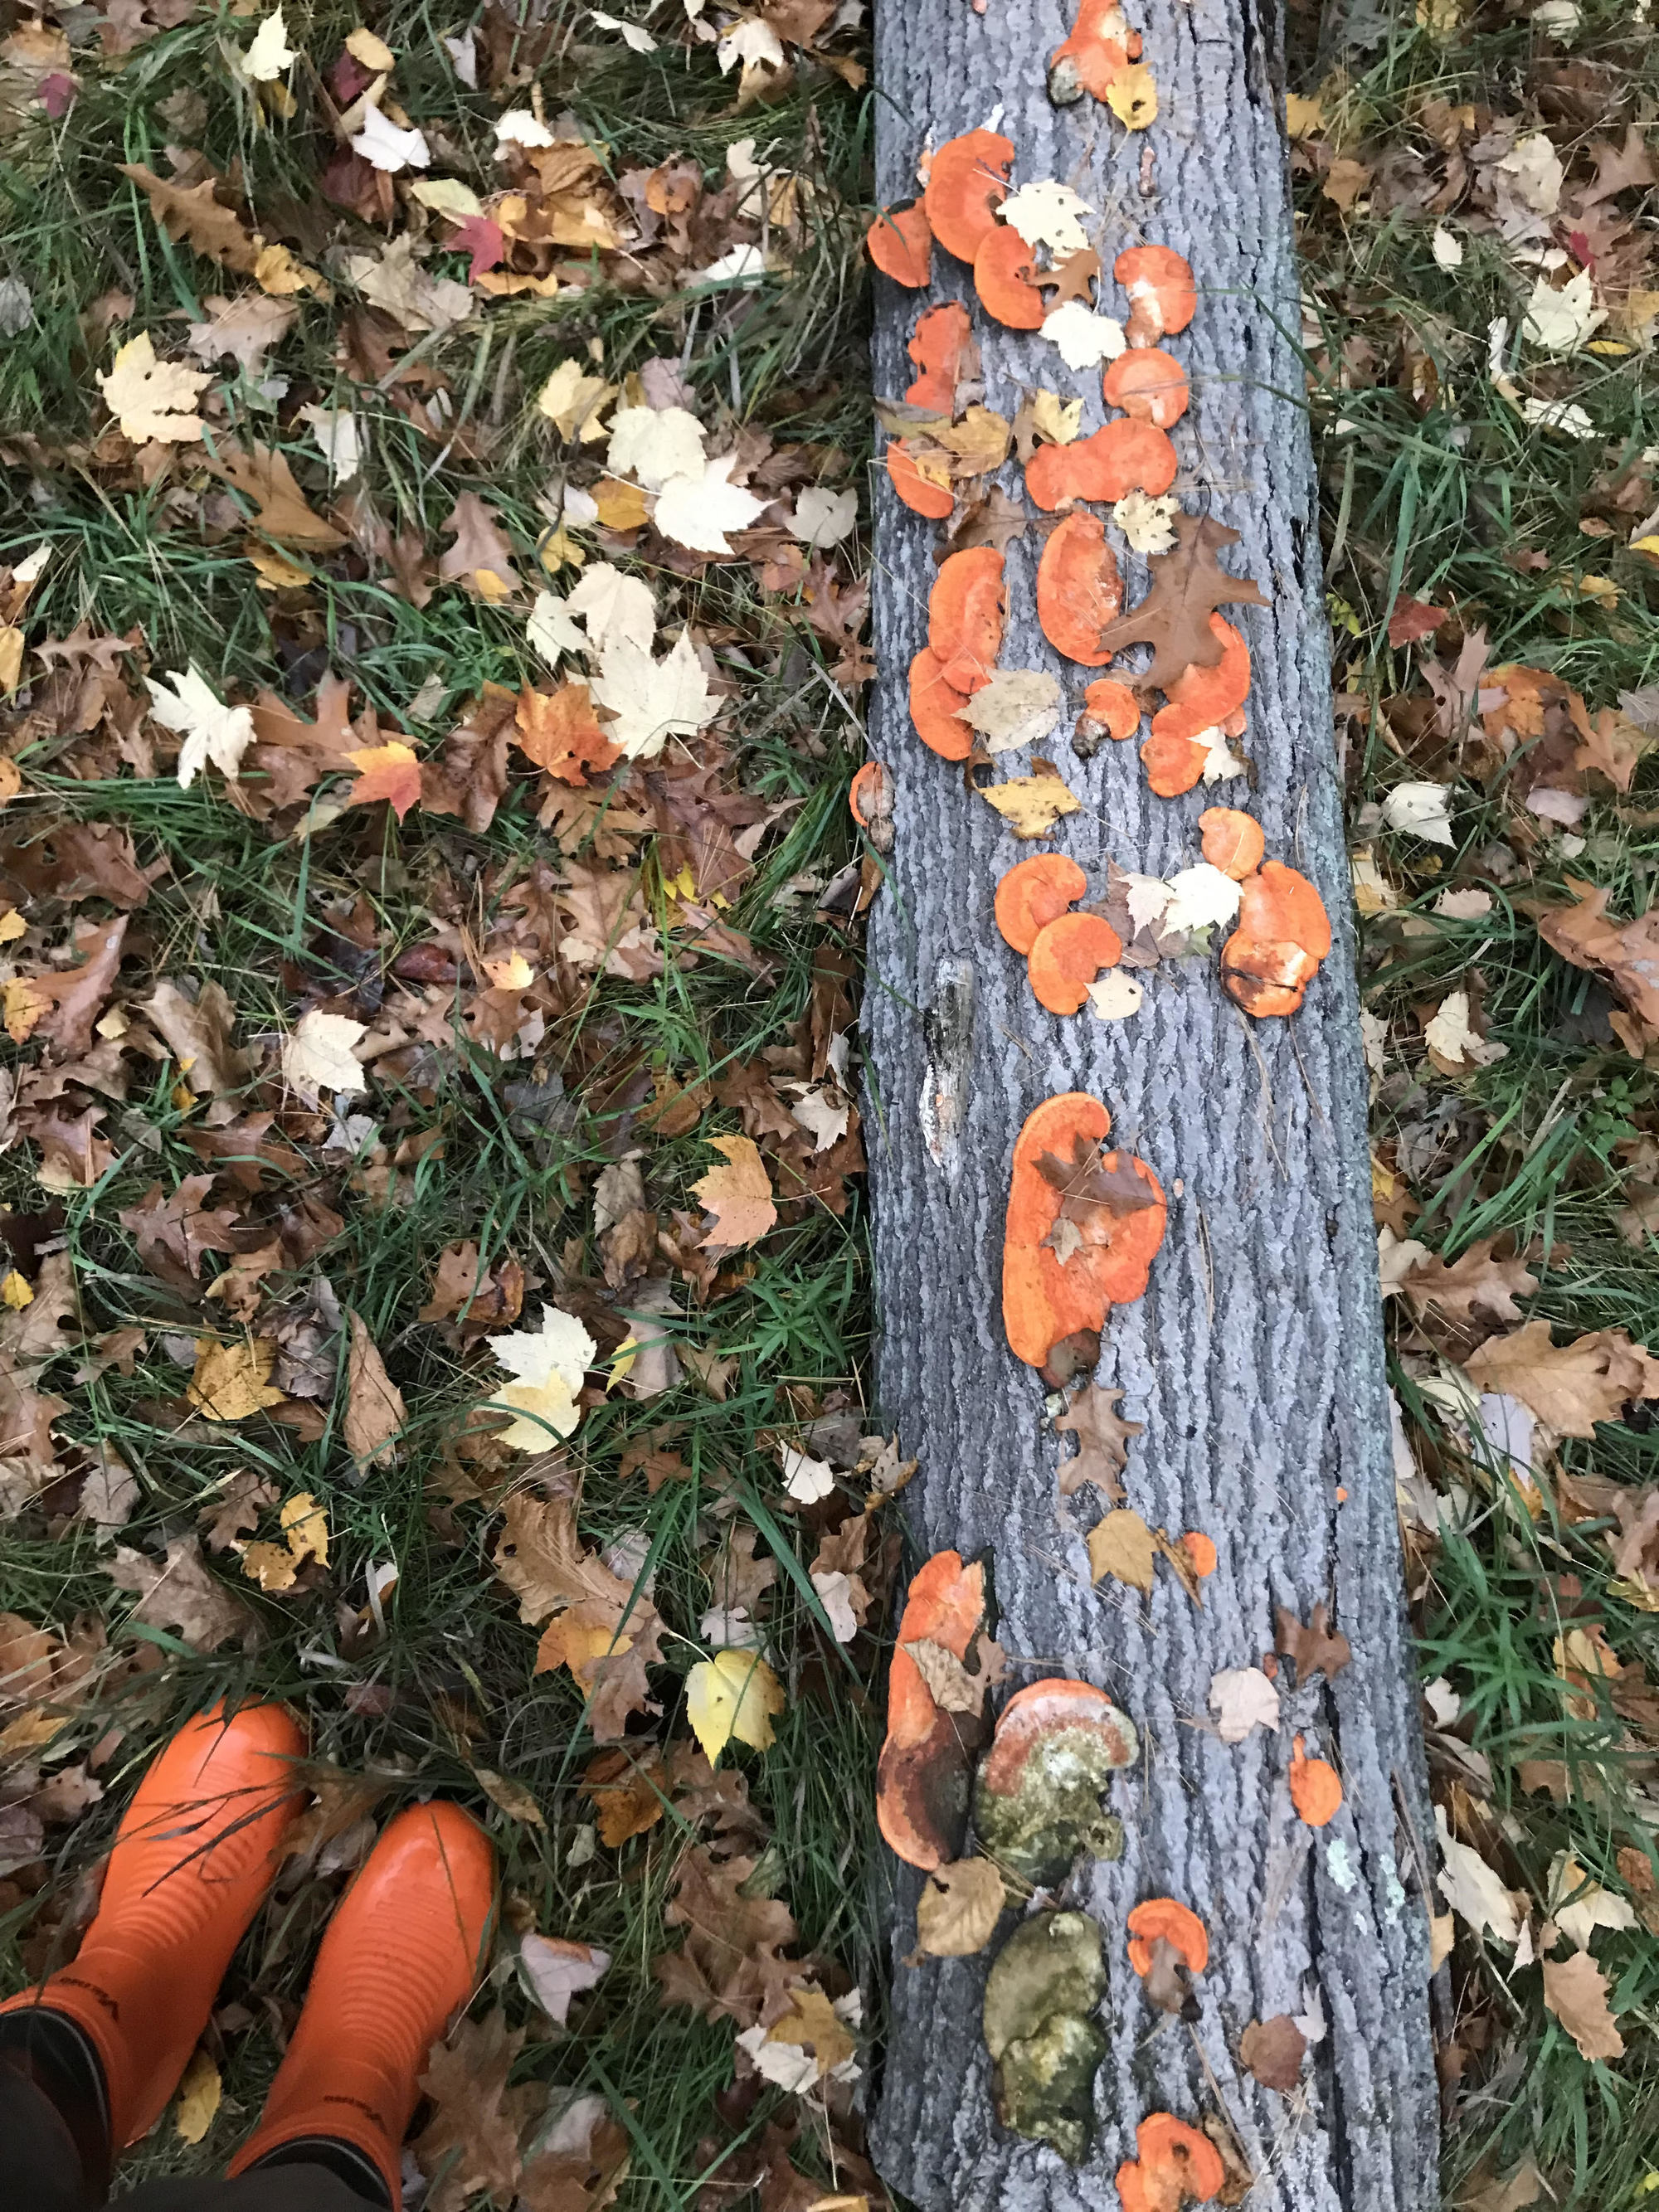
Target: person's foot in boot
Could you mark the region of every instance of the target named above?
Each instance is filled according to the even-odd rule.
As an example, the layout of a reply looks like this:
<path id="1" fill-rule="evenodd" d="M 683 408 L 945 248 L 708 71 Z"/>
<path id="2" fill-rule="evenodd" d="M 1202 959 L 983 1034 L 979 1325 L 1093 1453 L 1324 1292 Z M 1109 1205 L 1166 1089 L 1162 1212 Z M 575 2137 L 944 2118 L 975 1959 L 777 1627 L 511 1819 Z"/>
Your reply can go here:
<path id="1" fill-rule="evenodd" d="M 292 1765 L 307 1749 L 303 1731 L 282 1707 L 263 1704 L 226 1716 L 221 1706 L 185 1723 L 149 1767 L 118 1827 L 95 1914 L 74 1960 L 40 1985 L 0 2004 L 0 2061 L 45 2092 L 76 2142 L 91 2202 L 98 2202 L 112 2152 L 146 2133 L 166 2106 L 204 2028 L 230 1960 L 267 1893 L 278 1866 L 281 1839 L 306 1799 Z"/>
<path id="2" fill-rule="evenodd" d="M 323 1939 L 300 2018 L 256 2130 L 230 2163 L 233 2176 L 278 2163 L 320 2164 L 343 2178 L 376 2176 L 392 2212 L 400 2207 L 401 2144 L 416 2102 L 429 2049 L 472 1991 L 486 1962 L 495 1890 L 495 1853 L 482 1828 L 456 1804 L 440 1802 L 404 1811 L 390 1823 L 336 1910 Z"/>

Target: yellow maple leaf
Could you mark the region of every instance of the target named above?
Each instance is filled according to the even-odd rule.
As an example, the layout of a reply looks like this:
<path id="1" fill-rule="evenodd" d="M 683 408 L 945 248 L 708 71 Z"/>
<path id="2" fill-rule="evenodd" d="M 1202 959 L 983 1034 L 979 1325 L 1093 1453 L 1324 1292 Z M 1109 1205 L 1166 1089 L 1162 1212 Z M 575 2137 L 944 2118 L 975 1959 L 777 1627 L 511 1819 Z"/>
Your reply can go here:
<path id="1" fill-rule="evenodd" d="M 158 362 L 149 333 L 142 332 L 118 349 L 108 374 L 99 374 L 95 380 L 109 409 L 117 417 L 123 434 L 136 443 L 155 441 L 167 443 L 199 441 L 204 434 L 204 420 L 195 410 L 201 392 L 211 380 L 210 374 L 175 363 Z"/>
<path id="2" fill-rule="evenodd" d="M 197 1360 L 185 1397 L 211 1421 L 239 1421 L 270 1406 L 283 1402 L 283 1392 L 268 1385 L 276 1355 L 276 1343 L 268 1338 L 252 1338 L 227 1345 L 204 1337 L 197 1340 Z"/>
<path id="3" fill-rule="evenodd" d="M 310 1492 L 301 1491 L 285 1500 L 280 1508 L 279 1519 L 291 1552 L 299 1563 L 313 1558 L 319 1565 L 328 1565 L 330 1553 L 330 1530 L 326 1510 Z"/>
<path id="4" fill-rule="evenodd" d="M 13 1310 L 21 1310 L 33 1302 L 35 1294 L 25 1278 L 15 1269 L 9 1270 L 0 1283 L 0 1302 Z"/>
<path id="5" fill-rule="evenodd" d="M 686 1714 L 705 1755 L 714 1765 L 732 1738 L 759 1751 L 769 1747 L 774 1740 L 772 1716 L 785 1710 L 786 1696 L 771 1668 L 756 1652 L 726 1648 L 692 1668 L 686 1682 Z"/>
<path id="6" fill-rule="evenodd" d="M 1047 836 L 1060 818 L 1079 810 L 1081 802 L 1056 773 L 1010 780 L 981 788 L 981 794 L 1004 818 L 1016 836 L 1026 840 Z"/>
<path id="7" fill-rule="evenodd" d="M 1158 114 L 1158 96 L 1155 80 L 1150 68 L 1145 64 L 1133 64 L 1120 69 L 1105 97 L 1108 105 L 1129 131 L 1142 131 L 1150 126 Z"/>
<path id="8" fill-rule="evenodd" d="M 186 2144 L 198 2144 L 206 2137 L 219 2108 L 222 2094 L 221 2077 L 212 2057 L 204 2050 L 195 2051 L 180 2084 L 175 2118 L 176 2133 Z"/>
<path id="9" fill-rule="evenodd" d="M 753 1140 L 743 1135 L 710 1139 L 714 1148 L 725 1154 L 728 1164 L 712 1170 L 691 1186 L 695 1194 L 714 1219 L 702 1243 L 732 1250 L 751 1243 L 768 1234 L 776 1223 L 777 1212 L 765 1164 Z"/>

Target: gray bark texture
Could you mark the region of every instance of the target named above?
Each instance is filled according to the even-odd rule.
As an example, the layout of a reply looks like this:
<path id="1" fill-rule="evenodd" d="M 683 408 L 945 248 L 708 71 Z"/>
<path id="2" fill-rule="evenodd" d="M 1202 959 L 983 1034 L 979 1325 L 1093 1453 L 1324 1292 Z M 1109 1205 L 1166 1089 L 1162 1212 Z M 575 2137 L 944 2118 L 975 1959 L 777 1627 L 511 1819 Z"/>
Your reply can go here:
<path id="1" fill-rule="evenodd" d="M 1168 344 L 1192 378 L 1176 490 L 1242 533 L 1226 563 L 1261 583 L 1272 609 L 1228 608 L 1255 657 L 1245 750 L 1254 781 L 1153 798 L 1133 741 L 1076 760 L 1065 722 L 1044 746 L 1085 804 L 1054 836 L 1104 895 L 1106 861 L 1163 876 L 1200 858 L 1196 817 L 1207 804 L 1243 805 L 1263 823 L 1268 850 L 1316 882 L 1336 942 L 1297 1017 L 1251 1022 L 1223 992 L 1215 957 L 1151 975 L 1143 1011 L 1123 1024 L 1046 1015 L 992 919 L 998 875 L 1029 852 L 910 728 L 905 674 L 925 638 L 936 530 L 878 488 L 873 752 L 897 775 L 896 843 L 872 919 L 866 1013 L 884 1412 L 922 1467 L 906 1498 L 917 1557 L 949 1547 L 988 1559 L 1013 1686 L 1066 1674 L 1103 1687 L 1138 1723 L 1144 1756 L 1114 1787 L 1127 1841 L 1121 1863 L 1085 1868 L 1065 1895 L 1101 1923 L 1109 1975 L 1094 2148 L 1079 2170 L 996 2124 L 979 2013 L 989 1955 L 908 1965 L 918 1877 L 895 1863 L 891 2030 L 873 2137 L 884 2177 L 926 2212 L 1062 2212 L 1116 2206 L 1113 2177 L 1145 2115 L 1164 2109 L 1193 2123 L 1223 2102 L 1257 2172 L 1254 2212 L 1415 2212 L 1439 2203 L 1425 1901 L 1432 1881 L 1413 1668 L 1403 1607 L 1369 1178 L 1366 1105 L 1309 433 L 1304 407 L 1276 32 L 1246 0 L 1152 0 L 1134 12 L 1162 100 L 1152 131 L 1131 137 L 1093 100 L 1056 111 L 1045 96 L 1045 58 L 1070 27 L 1070 0 L 884 1 L 877 19 L 877 172 L 884 204 L 912 198 L 922 147 L 988 122 L 1017 144 L 1016 183 L 1060 177 L 1097 209 L 1107 312 L 1127 313 L 1109 280 L 1113 255 L 1143 238 L 1187 254 L 1200 290 L 1194 322 Z M 1144 1299 L 1110 1315 L 1097 1376 L 1146 1428 L 1129 1449 L 1128 1501 L 1153 1526 L 1209 1532 L 1220 1555 L 1199 1610 L 1163 1568 L 1152 1598 L 1091 1580 L 1083 1534 L 1100 1509 L 1091 1491 L 1062 1502 L 1042 1382 L 1007 1352 L 1000 1317 L 1000 1252 L 1012 1140 L 1033 1106 L 1070 1088 L 1092 1091 L 1170 1194 L 1169 1231 Z M 1304 1620 L 1322 1599 L 1354 1649 L 1346 1671 L 1286 1693 L 1282 1728 L 1228 1747 L 1206 1724 L 1212 1674 L 1261 1663 L 1282 1605 Z M 1200 1911 L 1212 1944 L 1195 2028 L 1150 2011 L 1124 1957 L 1123 1918 L 1138 1899 L 1167 1893 Z M 1024 386 L 1085 394 L 1085 434 L 1105 419 L 1097 373 L 1069 373 L 1051 345 L 991 324 L 974 307 L 990 404 L 1012 416 Z M 969 272 L 936 247 L 931 291 L 905 294 L 878 276 L 875 389 L 898 398 L 913 374 L 903 348 L 922 307 L 972 293 Z M 1053 670 L 1075 715 L 1091 672 L 1059 659 L 1036 624 L 1036 533 L 1008 550 L 1009 623 L 1000 665 Z M 1237 2055 L 1250 2020 L 1322 2012 L 1326 2026 L 1291 2097 L 1259 2088 Z M 1341 1772 L 1346 1805 L 1317 1832 L 1295 1817 L 1286 1778 L 1297 1729 Z M 1113 532 L 1133 606 L 1147 573 Z"/>

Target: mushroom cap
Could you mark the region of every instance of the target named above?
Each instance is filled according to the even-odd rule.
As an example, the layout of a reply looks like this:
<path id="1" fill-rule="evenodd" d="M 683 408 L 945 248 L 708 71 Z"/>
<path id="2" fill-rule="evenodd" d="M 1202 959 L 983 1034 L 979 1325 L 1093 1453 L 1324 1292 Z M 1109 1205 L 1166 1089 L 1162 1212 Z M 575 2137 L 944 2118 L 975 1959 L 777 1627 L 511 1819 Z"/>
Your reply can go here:
<path id="1" fill-rule="evenodd" d="M 1028 1760 L 1054 1736 L 1073 1729 L 1085 1730 L 1099 1739 L 1103 1763 L 1113 1771 L 1131 1765 L 1139 1753 L 1135 1726 L 1103 1691 L 1088 1683 L 1066 1679 L 1046 1679 L 1030 1684 L 1010 1698 L 998 1718 L 991 1748 L 981 1767 L 981 1781 L 989 1793 L 1006 1797 L 1018 1791 Z"/>
<path id="2" fill-rule="evenodd" d="M 885 464 L 893 488 L 902 502 L 916 513 L 933 520 L 944 520 L 951 514 L 955 503 L 953 491 L 921 476 L 909 446 L 902 440 L 890 438 L 885 449 Z"/>
<path id="3" fill-rule="evenodd" d="M 1218 726 L 1244 703 L 1249 691 L 1251 663 L 1248 645 L 1240 633 L 1218 613 L 1211 613 L 1209 630 L 1221 648 L 1216 662 L 1211 665 L 1192 663 L 1176 677 L 1166 693 L 1166 704 L 1154 718 L 1153 734 L 1191 738 Z"/>
<path id="4" fill-rule="evenodd" d="M 890 818 L 894 793 L 892 779 L 882 762 L 872 759 L 865 762 L 853 777 L 848 792 L 848 808 L 855 823 L 863 829 L 871 829 L 880 817 Z"/>
<path id="5" fill-rule="evenodd" d="M 1115 501 L 1137 488 L 1155 497 L 1168 490 L 1176 473 L 1176 453 L 1166 434 L 1150 422 L 1120 416 L 1085 439 L 1066 445 L 1049 444 L 1038 448 L 1025 469 L 1026 487 L 1036 505 L 1051 513 L 1073 500 Z"/>
<path id="6" fill-rule="evenodd" d="M 1046 638 L 1065 656 L 1085 665 L 1101 666 L 1112 657 L 1109 648 L 1101 647 L 1098 632 L 1122 610 L 1122 586 L 1115 554 L 1106 540 L 1103 521 L 1085 509 L 1072 513 L 1050 533 L 1039 562 L 1036 592 L 1038 618 Z"/>
<path id="7" fill-rule="evenodd" d="M 1159 349 L 1127 349 L 1108 366 L 1103 378 L 1103 392 L 1107 404 L 1167 431 L 1187 412 L 1189 396 L 1188 378 L 1181 364 Z"/>
<path id="8" fill-rule="evenodd" d="M 1131 687 L 1114 678 L 1097 678 L 1088 686 L 1084 696 L 1084 712 L 1087 718 L 1104 726 L 1114 740 L 1127 739 L 1138 730 L 1143 712 L 1139 698 Z"/>
<path id="9" fill-rule="evenodd" d="M 919 201 L 879 211 L 866 233 L 866 246 L 874 266 L 905 289 L 925 289 L 930 281 L 933 235 L 923 204 Z"/>
<path id="10" fill-rule="evenodd" d="M 1172 798 L 1190 790 L 1199 781 L 1210 753 L 1208 744 L 1198 738 L 1158 731 L 1155 716 L 1152 733 L 1140 746 L 1140 757 L 1147 772 L 1149 787 L 1158 797 Z"/>
<path id="11" fill-rule="evenodd" d="M 921 372 L 904 393 L 907 403 L 948 416 L 952 413 L 963 352 L 971 339 L 971 323 L 966 308 L 960 302 L 950 301 L 928 308 L 919 318 L 907 348 L 911 362 Z"/>
<path id="12" fill-rule="evenodd" d="M 1167 1212 L 1163 1188 L 1146 1163 L 1115 1152 L 1103 1156 L 1102 1164 L 1109 1172 L 1125 1165 L 1149 1186 L 1155 1203 L 1113 1220 L 1101 1242 L 1086 1239 L 1063 1266 L 1045 1240 L 1060 1215 L 1065 1195 L 1044 1176 L 1036 1163 L 1045 1152 L 1070 1158 L 1078 1138 L 1097 1143 L 1109 1134 L 1110 1117 L 1103 1103 L 1087 1094 L 1073 1091 L 1043 1101 L 1026 1119 L 1015 1145 L 1005 1232 L 1002 1297 L 1006 1334 L 1014 1356 L 1035 1368 L 1044 1366 L 1054 1346 L 1069 1336 L 1099 1329 L 1111 1304 L 1135 1300 L 1145 1291 L 1150 1265 L 1164 1237 Z"/>
<path id="13" fill-rule="evenodd" d="M 968 696 L 988 683 L 1001 647 L 1006 605 L 1003 554 L 989 545 L 969 548 L 950 556 L 942 564 L 929 596 L 928 646 L 937 657 L 944 681 Z M 964 726 L 964 757 L 972 740 Z"/>
<path id="14" fill-rule="evenodd" d="M 1263 856 L 1266 842 L 1260 824 L 1249 814 L 1231 808 L 1213 807 L 1201 812 L 1198 822 L 1204 860 L 1236 881 L 1242 882 L 1259 866 Z"/>
<path id="15" fill-rule="evenodd" d="M 1005 136 L 978 128 L 945 142 L 933 155 L 923 199 L 934 237 L 954 256 L 971 264 L 994 219 L 994 211 L 1006 194 L 1016 148 Z"/>
<path id="16" fill-rule="evenodd" d="M 1047 1010 L 1058 1015 L 1071 1015 L 1079 1012 L 1098 973 L 1115 966 L 1122 957 L 1122 942 L 1110 923 L 1095 914 L 1066 912 L 1042 927 L 1030 951 L 1028 973 L 1034 995 Z"/>
<path id="17" fill-rule="evenodd" d="M 1213 2199 L 1224 2184 L 1224 2168 L 1217 2148 L 1200 2131 L 1165 2113 L 1150 2114 L 1137 2128 L 1137 2160 L 1121 2166 L 1115 2179 L 1123 2212 L 1175 2212 L 1189 2197 L 1206 2203 Z"/>
<path id="18" fill-rule="evenodd" d="M 1231 995 L 1249 1013 L 1257 1017 L 1288 1015 L 1300 1008 L 1305 988 L 1332 947 L 1329 921 L 1316 888 L 1297 872 L 1270 860 L 1241 883 L 1241 909 L 1235 931 L 1221 951 L 1223 981 Z"/>
<path id="19" fill-rule="evenodd" d="M 973 258 L 975 289 L 987 313 L 1005 325 L 1016 330 L 1032 331 L 1039 329 L 1048 313 L 1042 292 L 1032 280 L 1037 271 L 1032 250 L 1018 231 L 1006 224 L 994 224 L 985 234 Z"/>
<path id="20" fill-rule="evenodd" d="M 930 1557 L 911 1581 L 890 1666 L 886 1733 L 877 1771 L 878 1825 L 891 1849 L 908 1863 L 928 1869 L 956 1856 L 969 1799 L 969 1766 L 980 1733 L 969 1717 L 939 1710 L 904 1644 L 926 1639 L 939 1643 L 963 1661 L 983 1617 L 983 1568 L 977 1563 L 964 1566 L 958 1553 L 948 1550 Z"/>
<path id="21" fill-rule="evenodd" d="M 1067 856 L 1056 853 L 1042 853 L 1012 865 L 1000 878 L 995 892 L 994 907 L 997 927 L 1010 947 L 1021 955 L 1029 955 L 1039 931 L 1087 892 L 1087 878 L 1079 866 Z"/>
<path id="22" fill-rule="evenodd" d="M 1049 55 L 1047 89 L 1051 101 L 1057 106 L 1073 105 L 1086 92 L 1103 102 L 1126 64 L 1139 57 L 1142 44 L 1139 33 L 1128 30 L 1118 0 L 1082 0 L 1070 36 Z"/>
<path id="23" fill-rule="evenodd" d="M 1304 1757 L 1303 1735 L 1294 1737 L 1288 1784 L 1292 1802 L 1300 1819 L 1312 1828 L 1328 1824 L 1343 1803 L 1343 1790 L 1337 1771 L 1322 1759 Z"/>
<path id="24" fill-rule="evenodd" d="M 1147 1899 L 1130 1911 L 1127 1919 L 1128 1959 L 1134 1972 L 1143 1978 L 1152 1970 L 1152 1945 L 1160 1938 L 1169 1942 L 1180 1954 L 1191 1972 L 1203 1972 L 1208 1960 L 1207 1935 L 1202 1922 L 1190 1908 L 1170 1898 Z"/>
<path id="25" fill-rule="evenodd" d="M 1115 1858 L 1121 1849 L 1121 1825 L 1103 1808 L 1102 1797 L 1113 1773 L 1133 1762 L 1139 1747 L 1133 1725 L 1102 1692 L 1079 1681 L 1045 1681 L 1030 1685 L 1006 1706 L 975 1784 L 975 1832 L 990 1856 L 1036 1884 L 1057 1882 L 1080 1852 Z"/>
<path id="26" fill-rule="evenodd" d="M 968 696 L 945 681 L 937 655 L 926 646 L 911 659 L 908 687 L 909 710 L 914 726 L 924 744 L 946 761 L 964 761 L 972 750 L 972 731 L 957 715 L 968 702 Z"/>
<path id="27" fill-rule="evenodd" d="M 1212 1538 L 1202 1531 L 1188 1531 L 1184 1533 L 1180 1540 L 1199 1579 L 1203 1579 L 1215 1572 L 1218 1563 L 1217 1548 Z"/>
<path id="28" fill-rule="evenodd" d="M 1191 323 L 1197 302 L 1191 267 L 1180 253 L 1164 245 L 1142 245 L 1127 248 L 1115 258 L 1113 271 L 1115 280 L 1129 296 L 1132 310 L 1126 332 L 1131 348 L 1155 344 L 1158 337 L 1180 332 Z"/>

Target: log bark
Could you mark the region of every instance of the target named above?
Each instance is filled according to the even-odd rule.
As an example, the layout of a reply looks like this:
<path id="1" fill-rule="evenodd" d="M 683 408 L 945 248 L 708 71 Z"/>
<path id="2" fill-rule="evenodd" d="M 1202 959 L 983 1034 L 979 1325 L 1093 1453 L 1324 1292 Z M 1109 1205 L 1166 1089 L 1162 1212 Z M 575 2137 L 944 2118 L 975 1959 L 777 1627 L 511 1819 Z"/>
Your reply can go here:
<path id="1" fill-rule="evenodd" d="M 1094 101 L 1060 112 L 1045 97 L 1045 58 L 1070 27 L 1059 0 L 993 0 L 982 15 L 957 0 L 888 1 L 877 21 L 878 197 L 909 198 L 922 147 L 990 120 L 1017 143 L 1017 180 L 1069 179 L 1101 214 L 1108 312 L 1113 254 L 1140 237 L 1178 247 L 1196 271 L 1199 313 L 1170 346 L 1193 379 L 1177 490 L 1242 533 L 1228 564 L 1262 584 L 1272 609 L 1230 609 L 1255 656 L 1247 750 L 1255 779 L 1165 802 L 1150 795 L 1134 744 L 1107 744 L 1085 766 L 1066 742 L 1090 672 L 1059 659 L 1036 623 L 1036 536 L 1011 546 L 1006 666 L 1053 670 L 1070 708 L 1048 751 L 1086 804 L 1054 837 L 1103 891 L 1105 861 L 1163 876 L 1199 858 L 1196 817 L 1207 803 L 1245 805 L 1264 824 L 1269 853 L 1310 874 L 1324 896 L 1337 941 L 1299 1016 L 1251 1023 L 1222 991 L 1215 958 L 1152 975 L 1141 1013 L 1122 1024 L 1043 1014 L 992 920 L 996 877 L 1027 852 L 909 726 L 905 672 L 925 638 L 936 533 L 878 485 L 873 752 L 897 773 L 896 842 L 872 920 L 866 1017 L 883 1408 L 922 1467 L 907 1499 L 917 1557 L 946 1547 L 988 1559 L 1014 1687 L 1040 1674 L 1077 1675 L 1108 1690 L 1139 1724 L 1144 1759 L 1115 1789 L 1126 1855 L 1074 1877 L 1073 1896 L 1103 1924 L 1109 1975 L 1095 2147 L 1079 2170 L 997 2124 L 978 2016 L 989 1955 L 908 1966 L 918 1877 L 895 1863 L 891 2028 L 874 2135 L 884 2178 L 926 2212 L 1064 2212 L 1116 2204 L 1111 2180 L 1142 2117 L 1161 2108 L 1191 2121 L 1224 2100 L 1258 2175 L 1255 2212 L 1412 2212 L 1439 2203 L 1425 1907 L 1432 1845 L 1402 1597 L 1370 1188 L 1366 1107 L 1310 449 L 1294 339 L 1299 319 L 1279 106 L 1278 30 L 1246 0 L 1153 0 L 1137 15 L 1163 108 L 1150 132 L 1131 137 Z M 1199 1610 L 1165 1573 L 1152 1598 L 1089 1581 L 1084 1494 L 1062 1504 L 1041 1381 L 1007 1352 L 999 1315 L 1000 1250 L 1012 1139 L 1041 1098 L 1073 1087 L 1096 1094 L 1171 1195 L 1168 1235 L 1144 1300 L 1112 1313 L 1097 1377 L 1146 1427 L 1130 1449 L 1129 1501 L 1153 1526 L 1209 1532 L 1221 1556 Z M 1354 1649 L 1346 1670 L 1286 1697 L 1285 1726 L 1229 1748 L 1205 1727 L 1210 1678 L 1273 1650 L 1276 1607 L 1304 1619 L 1323 1599 Z M 1207 1923 L 1213 1948 L 1194 2031 L 1149 2014 L 1123 1957 L 1122 1920 L 1135 1900 L 1163 1893 L 1188 1901 Z M 1086 394 L 1085 433 L 1104 419 L 1097 375 L 1068 373 L 1053 347 L 991 325 L 975 309 L 990 404 L 1012 416 L 1024 385 Z M 967 271 L 939 249 L 927 295 L 878 282 L 875 389 L 896 398 L 911 378 L 903 347 L 921 306 L 972 294 Z M 1237 2056 L 1250 2020 L 1322 2011 L 1327 2027 L 1291 2100 L 1259 2088 Z M 1295 1818 L 1286 1785 L 1293 1723 L 1340 1770 L 1346 1802 L 1318 1832 Z M 1128 559 L 1127 604 L 1146 590 L 1145 564 Z"/>

